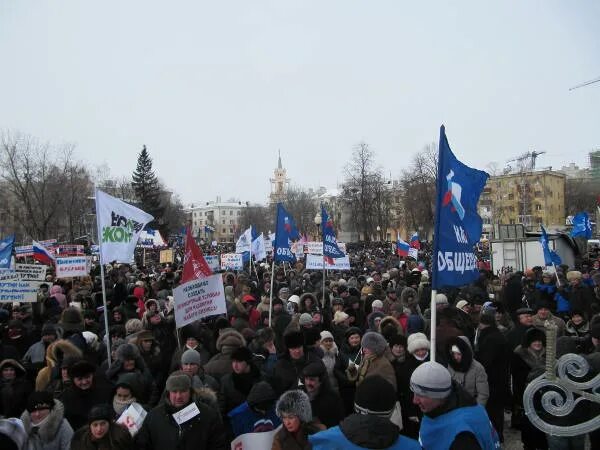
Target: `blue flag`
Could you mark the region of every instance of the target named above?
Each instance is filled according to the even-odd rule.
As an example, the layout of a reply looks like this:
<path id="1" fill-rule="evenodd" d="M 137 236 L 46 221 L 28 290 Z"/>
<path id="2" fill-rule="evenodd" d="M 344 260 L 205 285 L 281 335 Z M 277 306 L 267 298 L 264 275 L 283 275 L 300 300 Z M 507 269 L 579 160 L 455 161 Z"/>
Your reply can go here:
<path id="1" fill-rule="evenodd" d="M 478 279 L 479 275 L 476 258 L 473 249 L 480 238 L 482 229 L 482 221 L 477 212 L 477 202 L 489 176 L 486 172 L 468 167 L 457 159 L 451 150 L 445 134 L 445 129 L 442 125 L 440 129 L 439 153 L 437 179 L 437 195 L 433 253 L 432 262 L 432 289 L 438 289 L 444 286 L 459 286 L 467 284 Z"/>
<path id="2" fill-rule="evenodd" d="M 15 239 L 15 234 L 7 237 L 1 240 L 0 241 L 0 268 L 6 269 L 11 267 L 10 266 L 12 253 Z"/>
<path id="3" fill-rule="evenodd" d="M 573 226 L 571 232 L 571 237 L 584 237 L 587 239 L 591 239 L 592 235 L 592 226 L 587 212 L 578 212 L 574 217 L 572 222 Z"/>
<path id="4" fill-rule="evenodd" d="M 541 227 L 542 233 L 540 237 L 540 242 L 542 246 L 544 256 L 545 264 L 546 266 L 555 265 L 561 265 L 562 261 L 559 255 L 554 251 L 549 249 L 549 244 L 548 237 L 546 231 L 542 225 Z"/>
<path id="5" fill-rule="evenodd" d="M 345 256 L 344 252 L 339 249 L 336 238 L 332 220 L 328 215 L 323 205 L 321 205 L 321 223 L 323 239 L 323 255 L 325 258 L 329 258 L 333 259 L 337 258 L 341 258 Z"/>
<path id="6" fill-rule="evenodd" d="M 273 251 L 274 257 L 274 261 L 278 262 L 282 261 L 295 262 L 296 258 L 292 252 L 290 247 L 292 240 L 299 238 L 299 233 L 292 217 L 285 209 L 281 203 L 277 203 L 277 207 L 276 228 L 275 243 Z"/>

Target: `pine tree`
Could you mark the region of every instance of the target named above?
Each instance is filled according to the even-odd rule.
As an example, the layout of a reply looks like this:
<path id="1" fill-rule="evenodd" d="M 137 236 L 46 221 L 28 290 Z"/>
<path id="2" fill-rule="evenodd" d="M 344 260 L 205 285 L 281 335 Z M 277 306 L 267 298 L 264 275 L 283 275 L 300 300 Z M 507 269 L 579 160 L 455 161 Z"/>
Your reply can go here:
<path id="1" fill-rule="evenodd" d="M 152 166 L 152 160 L 145 145 L 144 145 L 138 157 L 137 166 L 132 177 L 133 181 L 132 183 L 140 208 L 146 212 L 153 215 L 155 220 L 149 224 L 149 228 L 162 228 L 158 225 L 163 223 L 163 215 L 164 209 L 161 205 L 161 190 L 159 181 L 154 172 Z"/>

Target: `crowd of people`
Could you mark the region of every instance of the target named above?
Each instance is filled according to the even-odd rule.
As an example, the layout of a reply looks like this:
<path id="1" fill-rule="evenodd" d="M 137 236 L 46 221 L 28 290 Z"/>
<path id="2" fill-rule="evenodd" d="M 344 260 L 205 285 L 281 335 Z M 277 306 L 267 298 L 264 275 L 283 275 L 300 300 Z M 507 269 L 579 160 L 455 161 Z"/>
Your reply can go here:
<path id="1" fill-rule="evenodd" d="M 582 448 L 586 436 L 564 437 L 546 435 L 533 427 L 523 409 L 523 393 L 528 383 L 545 370 L 546 322 L 554 322 L 558 331 L 557 354 L 574 353 L 585 355 L 596 374 L 600 368 L 600 261 L 586 261 L 580 270 L 560 266 L 554 274 L 536 267 L 524 272 L 480 273 L 480 279 L 471 285 L 439 291 L 434 298 L 437 320 L 431 323 L 431 284 L 427 264 L 401 260 L 388 247 L 349 247 L 351 271 L 326 273 L 305 270 L 302 261 L 294 265 L 276 265 L 273 284 L 270 263 L 257 264 L 245 271 L 222 273 L 228 315 L 207 318 L 178 329 L 175 325 L 173 291 L 180 281 L 181 266 L 111 264 L 105 269 L 107 308 L 104 312 L 99 267 L 95 267 L 89 277 L 72 280 L 56 279 L 50 270 L 40 289 L 38 303 L 0 304 L 0 449 L 196 449 L 227 449 L 235 438 L 247 433 L 274 432 L 272 449 L 501 449 L 506 411 L 511 413 L 510 426 L 520 430 L 524 449 Z M 138 404 L 147 414 L 133 425 L 118 418 Z M 578 419 L 585 420 L 599 413 L 594 407 L 577 409 Z M 431 329 L 436 327 L 435 361 L 431 361 Z M 600 448 L 600 433 L 592 432 L 589 437 L 593 449 Z"/>

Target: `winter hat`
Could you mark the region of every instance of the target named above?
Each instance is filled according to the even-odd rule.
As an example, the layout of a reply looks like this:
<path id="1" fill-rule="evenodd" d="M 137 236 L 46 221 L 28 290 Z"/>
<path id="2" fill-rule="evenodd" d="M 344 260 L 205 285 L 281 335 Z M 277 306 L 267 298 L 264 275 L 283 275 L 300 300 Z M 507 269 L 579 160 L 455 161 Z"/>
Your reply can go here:
<path id="1" fill-rule="evenodd" d="M 84 322 L 83 318 L 79 309 L 74 307 L 68 307 L 62 312 L 59 324 L 63 329 L 64 331 L 71 332 L 80 332 L 84 330 Z"/>
<path id="2" fill-rule="evenodd" d="M 183 353 L 181 357 L 181 364 L 194 364 L 200 366 L 201 366 L 201 355 L 196 350 L 192 349 L 189 349 L 184 352 Z"/>
<path id="3" fill-rule="evenodd" d="M 451 348 L 451 352 L 454 353 L 462 354 L 461 350 L 456 345 L 452 345 Z"/>
<path id="4" fill-rule="evenodd" d="M 310 347 L 316 344 L 320 339 L 320 333 L 317 328 L 312 327 L 314 328 L 308 328 L 304 330 L 303 330 L 302 334 L 304 335 L 304 342 L 305 346 Z"/>
<path id="5" fill-rule="evenodd" d="M 246 363 L 250 364 L 252 360 L 253 356 L 252 352 L 246 347 L 239 347 L 232 352 L 230 357 L 232 361 L 246 362 Z"/>
<path id="6" fill-rule="evenodd" d="M 456 308 L 462 310 L 464 307 L 468 305 L 468 302 L 465 300 L 461 300 L 456 303 Z"/>
<path id="7" fill-rule="evenodd" d="M 523 314 L 527 314 L 531 315 L 534 313 L 532 309 L 527 307 L 525 307 L 517 309 L 515 314 L 518 316 Z"/>
<path id="8" fill-rule="evenodd" d="M 42 328 L 41 332 L 41 336 L 50 335 L 57 337 L 57 333 L 56 328 L 53 324 L 47 323 Z"/>
<path id="9" fill-rule="evenodd" d="M 429 361 L 418 366 L 413 373 L 410 380 L 410 389 L 416 394 L 423 397 L 438 399 L 444 399 L 450 395 L 452 385 L 450 372 L 442 365 L 434 361 Z"/>
<path id="10" fill-rule="evenodd" d="M 276 404 L 276 414 L 281 418 L 285 415 L 292 415 L 297 416 L 302 423 L 309 423 L 312 419 L 312 411 L 309 397 L 306 393 L 300 390 L 289 390 L 291 391 L 284 392 L 278 400 Z"/>
<path id="11" fill-rule="evenodd" d="M 175 371 L 167 378 L 165 389 L 170 392 L 179 391 L 189 391 L 192 386 L 190 377 L 185 373 L 181 371 Z"/>
<path id="12" fill-rule="evenodd" d="M 51 393 L 43 391 L 35 391 L 30 394 L 27 403 L 27 411 L 30 413 L 37 410 L 50 409 L 54 408 L 54 401 L 53 396 Z"/>
<path id="13" fill-rule="evenodd" d="M 528 329 L 523 337 L 522 343 L 522 347 L 527 348 L 532 342 L 537 341 L 541 341 L 545 347 L 546 342 L 546 338 L 545 331 L 534 327 Z"/>
<path id="14" fill-rule="evenodd" d="M 347 339 L 351 336 L 355 334 L 358 334 L 361 338 L 363 334 L 359 327 L 350 327 L 345 333 L 345 339 Z"/>
<path id="15" fill-rule="evenodd" d="M 84 377 L 90 374 L 94 374 L 96 370 L 96 366 L 88 361 L 83 359 L 79 359 L 78 361 L 73 363 L 68 369 L 68 374 L 71 379 L 78 377 Z"/>
<path id="16" fill-rule="evenodd" d="M 291 303 L 299 304 L 300 298 L 298 295 L 292 295 L 288 298 L 288 302 L 293 302 Z"/>
<path id="17" fill-rule="evenodd" d="M 438 293 L 435 297 L 435 301 L 436 305 L 448 305 L 449 303 L 446 295 L 442 293 Z"/>
<path id="18" fill-rule="evenodd" d="M 122 361 L 129 360 L 135 360 L 140 357 L 139 348 L 133 344 L 127 343 L 118 347 L 116 351 L 116 358 Z"/>
<path id="19" fill-rule="evenodd" d="M 92 423 L 92 422 L 100 420 L 105 420 L 111 422 L 114 417 L 114 413 L 112 409 L 109 405 L 105 404 L 99 404 L 92 407 L 88 415 L 88 423 Z"/>
<path id="20" fill-rule="evenodd" d="M 296 348 L 304 346 L 304 336 L 302 332 L 298 331 L 293 331 L 284 335 L 284 343 L 286 348 L 288 349 L 292 348 Z"/>
<path id="21" fill-rule="evenodd" d="M 361 343 L 362 347 L 366 349 L 370 350 L 377 355 L 380 356 L 384 353 L 386 349 L 388 344 L 384 337 L 380 334 L 375 332 L 366 332 L 362 338 Z"/>
<path id="22" fill-rule="evenodd" d="M 414 354 L 414 352 L 420 349 L 425 349 L 430 350 L 430 343 L 427 337 L 424 333 L 418 333 L 414 333 L 408 336 L 407 341 L 407 350 L 410 354 Z"/>
<path id="23" fill-rule="evenodd" d="M 21 420 L 17 418 L 10 418 L 6 419 L 0 419 L 0 447 L 6 450 L 20 450 L 25 447 L 28 437 L 27 433 Z"/>
<path id="24" fill-rule="evenodd" d="M 579 271 L 569 271 L 566 276 L 568 282 L 578 279 L 580 280 L 582 277 L 582 273 Z"/>
<path id="25" fill-rule="evenodd" d="M 366 414 L 384 417 L 390 417 L 396 405 L 396 393 L 393 385 L 389 383 L 386 379 L 379 375 L 367 376 L 357 387 L 354 402 L 354 408 L 356 413 L 366 415 Z"/>
<path id="26" fill-rule="evenodd" d="M 254 406 L 266 404 L 273 402 L 277 399 L 277 396 L 271 385 L 265 381 L 260 381 L 253 386 L 250 391 L 248 395 L 247 400 L 248 405 L 252 407 Z"/>
<path id="27" fill-rule="evenodd" d="M 299 325 L 302 326 L 307 325 L 312 323 L 312 316 L 308 313 L 302 313 L 300 316 L 299 321 Z"/>
<path id="28" fill-rule="evenodd" d="M 388 334 L 390 335 L 386 335 L 386 339 L 390 347 L 392 347 L 395 345 L 399 345 L 405 348 L 407 347 L 407 338 L 403 335 L 396 332 L 392 333 Z"/>
<path id="29" fill-rule="evenodd" d="M 322 331 L 321 331 L 320 335 L 320 339 L 322 340 L 326 339 L 330 339 L 334 340 L 332 333 L 326 330 Z"/>
<path id="30" fill-rule="evenodd" d="M 334 324 L 338 324 L 341 323 L 349 318 L 349 315 L 343 311 L 336 311 L 333 318 L 333 322 Z"/>
<path id="31" fill-rule="evenodd" d="M 486 312 L 481 314 L 479 320 L 480 324 L 491 326 L 492 326 L 496 325 L 496 321 L 495 314 L 490 313 L 486 311 Z"/>
<path id="32" fill-rule="evenodd" d="M 302 371 L 302 377 L 317 377 L 321 379 L 327 374 L 327 370 L 322 360 L 316 360 L 306 365 Z"/>
<path id="33" fill-rule="evenodd" d="M 143 328 L 141 320 L 136 318 L 132 318 L 134 319 L 129 319 L 125 324 L 126 334 L 128 335 L 133 334 L 139 331 Z"/>
<path id="34" fill-rule="evenodd" d="M 382 309 L 383 307 L 383 302 L 381 300 L 377 299 L 373 301 L 371 305 L 373 309 L 374 308 L 377 308 Z"/>
<path id="35" fill-rule="evenodd" d="M 332 299 L 332 305 L 344 305 L 344 299 L 340 298 L 341 297 L 336 297 Z"/>

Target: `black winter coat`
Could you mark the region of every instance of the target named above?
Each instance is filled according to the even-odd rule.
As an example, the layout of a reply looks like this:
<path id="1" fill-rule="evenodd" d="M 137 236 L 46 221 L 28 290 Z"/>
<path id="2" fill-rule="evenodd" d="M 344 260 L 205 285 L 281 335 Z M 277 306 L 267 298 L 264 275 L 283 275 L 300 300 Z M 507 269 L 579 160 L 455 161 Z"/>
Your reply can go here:
<path id="1" fill-rule="evenodd" d="M 172 414 L 178 411 L 167 401 L 153 409 L 148 413 L 140 430 L 135 438 L 136 446 L 139 450 L 165 450 L 169 449 L 186 450 L 225 450 L 229 447 L 226 438 L 224 427 L 217 411 L 199 402 L 195 402 L 200 414 L 179 425 L 175 421 Z"/>
<path id="2" fill-rule="evenodd" d="M 94 382 L 91 388 L 83 391 L 74 385 L 71 385 L 64 390 L 59 399 L 63 403 L 65 410 L 65 417 L 73 429 L 76 430 L 86 425 L 88 414 L 93 406 L 103 404 L 109 404 L 112 399 L 112 386 L 101 378 L 95 377 Z"/>
<path id="3" fill-rule="evenodd" d="M 486 372 L 488 378 L 489 392 L 489 396 L 487 404 L 503 404 L 509 392 L 509 379 L 511 356 L 512 356 L 506 338 L 494 325 L 481 330 L 479 336 L 475 353 L 475 359 L 482 364 Z"/>
<path id="4" fill-rule="evenodd" d="M 312 362 L 320 361 L 320 358 L 311 351 L 305 349 L 305 353 L 304 357 L 298 360 L 292 360 L 288 353 L 279 358 L 274 368 L 272 384 L 277 394 L 279 395 L 288 390 L 297 388 L 299 379 L 305 366 Z"/>
<path id="5" fill-rule="evenodd" d="M 325 382 L 321 387 L 321 389 L 317 396 L 311 401 L 311 406 L 314 419 L 325 425 L 328 428 L 338 425 L 344 416 L 344 406 L 340 397 L 340 396 L 330 389 Z"/>

